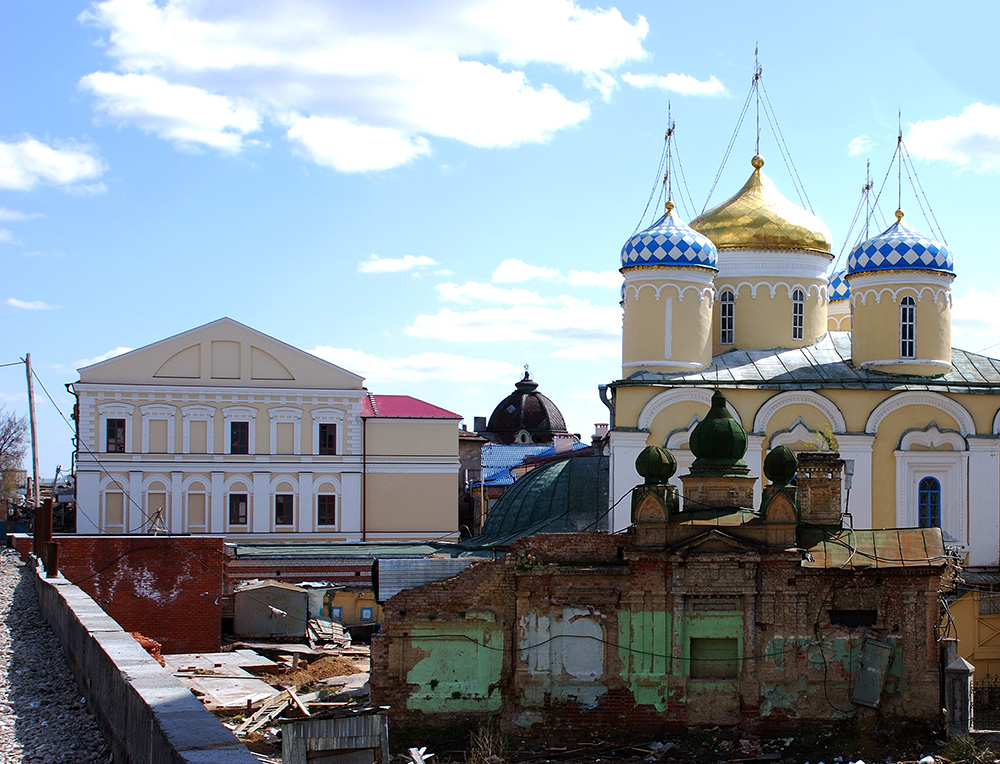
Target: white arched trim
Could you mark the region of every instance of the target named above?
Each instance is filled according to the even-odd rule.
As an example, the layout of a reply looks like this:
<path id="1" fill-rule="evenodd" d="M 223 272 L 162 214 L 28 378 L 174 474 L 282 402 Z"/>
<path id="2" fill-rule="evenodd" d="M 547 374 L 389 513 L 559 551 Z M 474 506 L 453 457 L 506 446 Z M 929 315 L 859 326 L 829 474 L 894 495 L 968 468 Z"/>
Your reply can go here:
<path id="1" fill-rule="evenodd" d="M 127 474 L 121 474 L 114 473 L 107 474 L 101 479 L 100 486 L 102 492 L 109 489 L 122 492 L 127 494 L 129 490 L 129 479 Z"/>
<path id="2" fill-rule="evenodd" d="M 182 483 L 182 487 L 185 492 L 193 490 L 196 492 L 202 491 L 207 492 L 211 492 L 211 483 L 209 479 L 199 475 L 185 477 Z"/>
<path id="3" fill-rule="evenodd" d="M 336 494 L 340 494 L 342 490 L 341 480 L 333 475 L 319 475 L 314 477 L 313 484 L 315 491 L 319 493 L 329 493 L 329 491 L 324 490 L 324 485 L 332 485 Z"/>
<path id="4" fill-rule="evenodd" d="M 766 447 L 769 450 L 781 445 L 788 446 L 798 443 L 816 444 L 818 449 L 818 443 L 822 438 L 818 431 L 808 426 L 801 417 L 798 417 L 791 427 L 777 431 L 771 436 Z"/>
<path id="5" fill-rule="evenodd" d="M 872 435 L 876 434 L 883 420 L 890 415 L 907 406 L 929 406 L 937 409 L 951 416 L 958 425 L 960 435 L 965 436 L 976 433 L 975 424 L 973 418 L 963 406 L 941 394 L 932 392 L 904 392 L 895 395 L 879 404 L 871 413 L 865 426 L 865 432 Z"/>
<path id="6" fill-rule="evenodd" d="M 691 434 L 696 426 L 701 421 L 701 417 L 695 415 L 686 428 L 679 428 L 672 431 L 666 436 L 663 447 L 668 450 L 677 450 L 682 449 L 688 446 Z"/>
<path id="7" fill-rule="evenodd" d="M 244 475 L 233 475 L 226 478 L 224 485 L 224 489 L 227 494 L 232 492 L 232 487 L 237 484 L 241 485 L 244 492 L 252 495 L 253 489 L 253 481 L 252 477 Z"/>
<path id="8" fill-rule="evenodd" d="M 291 485 L 294 493 L 298 493 L 299 483 L 298 476 L 294 474 L 288 473 L 286 474 L 280 474 L 271 478 L 269 488 L 272 493 L 276 492 L 277 487 L 282 483 L 287 483 Z"/>
<path id="9" fill-rule="evenodd" d="M 640 413 L 637 425 L 639 429 L 648 430 L 657 416 L 672 405 L 685 402 L 698 402 L 710 408 L 714 390 L 705 388 L 675 388 L 663 392 L 655 396 L 645 405 Z M 727 400 L 727 407 L 731 415 L 742 424 L 741 417 L 730 401 Z"/>
<path id="10" fill-rule="evenodd" d="M 941 430 L 936 423 L 932 422 L 922 430 L 907 430 L 901 437 L 899 451 L 911 451 L 915 447 L 926 450 L 938 450 L 947 447 L 953 451 L 968 451 L 968 443 L 962 435 L 953 430 Z"/>
<path id="11" fill-rule="evenodd" d="M 876 304 L 880 304 L 883 298 L 888 297 L 893 303 L 897 302 L 901 297 L 906 295 L 915 296 L 918 302 L 922 300 L 925 293 L 929 293 L 934 302 L 944 301 L 950 308 L 952 300 L 950 287 L 938 287 L 926 286 L 918 288 L 908 285 L 895 288 L 889 287 L 852 288 L 850 299 L 853 306 L 860 302 L 864 306 L 869 298 L 874 298 Z"/>
<path id="12" fill-rule="evenodd" d="M 758 290 L 762 287 L 767 289 L 772 300 L 776 295 L 779 287 L 785 287 L 787 297 L 791 299 L 792 293 L 797 289 L 802 290 L 807 300 L 812 295 L 822 303 L 826 302 L 828 298 L 827 286 L 820 284 L 806 284 L 798 282 L 791 283 L 783 281 L 762 281 L 756 282 L 742 281 L 737 283 L 721 282 L 717 284 L 716 289 L 719 293 L 726 290 L 733 291 L 737 297 L 741 288 L 749 287 L 751 298 L 756 298 Z"/>
<path id="13" fill-rule="evenodd" d="M 148 491 L 151 485 L 155 482 L 162 483 L 165 491 L 170 492 L 172 483 L 170 476 L 162 473 L 152 473 L 144 476 L 142 483 L 142 488 L 144 493 Z"/>
<path id="14" fill-rule="evenodd" d="M 679 301 L 683 301 L 686 294 L 692 291 L 701 303 L 707 299 L 713 303 L 715 291 L 711 285 L 688 285 L 683 287 L 673 282 L 665 281 L 658 284 L 647 282 L 636 284 L 625 282 L 625 292 L 626 300 L 631 293 L 632 300 L 638 300 L 641 292 L 645 287 L 653 291 L 655 299 L 659 300 L 664 290 L 671 288 L 677 293 Z"/>
<path id="15" fill-rule="evenodd" d="M 999 408 L 993 420 L 992 433 L 995 435 L 1000 435 L 1000 410 Z"/>
<path id="16" fill-rule="evenodd" d="M 826 417 L 834 433 L 846 433 L 846 422 L 843 415 L 835 404 L 827 398 L 817 393 L 810 391 L 788 391 L 774 396 L 764 403 L 758 411 L 754 419 L 753 432 L 759 435 L 764 435 L 772 418 L 779 410 L 788 406 L 799 405 L 808 405 L 816 409 Z"/>

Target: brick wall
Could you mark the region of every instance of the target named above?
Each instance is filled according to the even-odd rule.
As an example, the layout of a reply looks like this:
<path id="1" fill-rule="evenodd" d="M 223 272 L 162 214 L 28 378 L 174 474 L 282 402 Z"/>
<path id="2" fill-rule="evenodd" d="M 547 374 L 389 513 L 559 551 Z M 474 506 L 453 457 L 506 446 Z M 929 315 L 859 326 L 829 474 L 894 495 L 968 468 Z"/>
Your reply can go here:
<path id="1" fill-rule="evenodd" d="M 160 643 L 163 653 L 216 652 L 221 646 L 221 603 L 224 553 L 222 537 L 196 536 L 58 536 L 53 539 L 59 543 L 59 573 L 85 592 L 126 631 L 137 632 Z M 31 537 L 15 536 L 12 543 L 24 560 L 31 551 Z"/>

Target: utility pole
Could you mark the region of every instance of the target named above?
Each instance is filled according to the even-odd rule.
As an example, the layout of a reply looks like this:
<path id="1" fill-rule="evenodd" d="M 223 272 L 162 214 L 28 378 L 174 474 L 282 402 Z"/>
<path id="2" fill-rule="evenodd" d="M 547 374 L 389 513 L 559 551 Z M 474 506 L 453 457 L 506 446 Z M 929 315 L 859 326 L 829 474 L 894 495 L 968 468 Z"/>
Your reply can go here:
<path id="1" fill-rule="evenodd" d="M 25 358 L 29 407 L 29 417 L 32 457 L 32 465 L 33 507 L 37 514 L 40 493 L 38 480 L 39 470 L 39 464 L 36 434 L 35 411 L 33 378 L 30 353 L 27 353 Z"/>

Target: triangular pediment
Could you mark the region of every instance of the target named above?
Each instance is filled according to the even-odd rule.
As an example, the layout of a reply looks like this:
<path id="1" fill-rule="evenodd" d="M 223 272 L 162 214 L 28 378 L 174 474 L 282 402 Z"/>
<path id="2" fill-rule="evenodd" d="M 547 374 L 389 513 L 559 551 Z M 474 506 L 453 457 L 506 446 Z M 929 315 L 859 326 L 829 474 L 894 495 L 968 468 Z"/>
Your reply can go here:
<path id="1" fill-rule="evenodd" d="M 140 384 L 166 384 L 230 387 L 234 386 L 362 390 L 364 378 L 232 319 L 225 317 L 196 328 L 101 362 L 78 369 L 81 383 Z"/>
<path id="2" fill-rule="evenodd" d="M 738 553 L 759 552 L 758 547 L 714 528 L 706 532 L 690 538 L 671 546 L 672 551 L 681 553 L 685 556 L 695 554 Z"/>

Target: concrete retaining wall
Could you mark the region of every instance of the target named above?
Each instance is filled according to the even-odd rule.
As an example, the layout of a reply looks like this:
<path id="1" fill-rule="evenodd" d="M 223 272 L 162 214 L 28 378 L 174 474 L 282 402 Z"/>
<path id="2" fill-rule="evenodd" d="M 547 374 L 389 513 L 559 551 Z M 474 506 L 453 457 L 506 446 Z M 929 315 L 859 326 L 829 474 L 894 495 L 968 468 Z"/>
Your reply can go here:
<path id="1" fill-rule="evenodd" d="M 112 745 L 115 761 L 131 764 L 258 764 L 257 759 L 180 682 L 161 666 L 84 592 L 61 577 L 49 579 L 39 570 L 35 575 L 35 585 L 42 614 L 58 638 L 72 670 L 106 737 Z"/>

